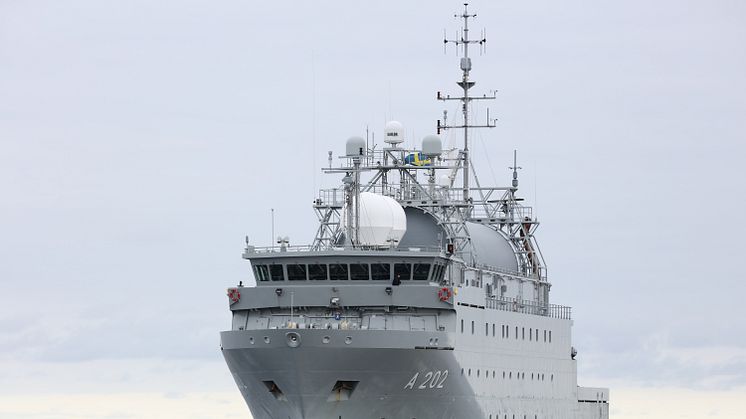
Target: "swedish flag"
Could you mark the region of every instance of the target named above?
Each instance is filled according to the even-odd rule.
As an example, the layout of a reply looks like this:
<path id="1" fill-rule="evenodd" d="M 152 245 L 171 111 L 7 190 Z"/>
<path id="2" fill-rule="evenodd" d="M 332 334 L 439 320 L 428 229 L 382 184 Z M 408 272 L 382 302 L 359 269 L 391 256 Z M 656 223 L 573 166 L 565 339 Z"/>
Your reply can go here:
<path id="1" fill-rule="evenodd" d="M 406 156 L 404 160 L 405 164 L 413 165 L 418 166 L 430 166 L 432 163 L 429 158 L 425 158 L 420 152 L 415 152 L 417 153 L 412 153 Z"/>

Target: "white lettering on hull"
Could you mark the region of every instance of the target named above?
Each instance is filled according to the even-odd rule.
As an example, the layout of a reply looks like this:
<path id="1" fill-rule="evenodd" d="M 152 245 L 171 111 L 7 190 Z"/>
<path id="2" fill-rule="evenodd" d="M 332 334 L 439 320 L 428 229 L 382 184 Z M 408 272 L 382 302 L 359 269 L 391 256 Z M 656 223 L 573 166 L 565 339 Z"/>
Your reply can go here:
<path id="1" fill-rule="evenodd" d="M 449 374 L 448 370 L 437 370 L 435 371 L 426 371 L 424 374 L 424 378 L 417 387 L 417 383 L 419 382 L 420 372 L 415 373 L 409 381 L 404 387 L 405 390 L 409 389 L 411 390 L 415 389 L 421 390 L 428 389 L 444 389 L 444 384 Z"/>

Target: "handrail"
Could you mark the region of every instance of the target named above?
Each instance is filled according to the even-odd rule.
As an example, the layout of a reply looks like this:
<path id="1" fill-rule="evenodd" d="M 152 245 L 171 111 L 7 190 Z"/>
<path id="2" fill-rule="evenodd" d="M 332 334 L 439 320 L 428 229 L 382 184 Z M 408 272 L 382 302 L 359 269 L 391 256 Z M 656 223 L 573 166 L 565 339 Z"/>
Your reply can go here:
<path id="1" fill-rule="evenodd" d="M 496 297 L 486 297 L 485 308 L 495 309 L 505 311 L 509 311 L 527 314 L 539 315 L 553 318 L 571 320 L 571 307 L 552 304 L 542 304 L 535 301 L 525 300 L 516 298 Z"/>

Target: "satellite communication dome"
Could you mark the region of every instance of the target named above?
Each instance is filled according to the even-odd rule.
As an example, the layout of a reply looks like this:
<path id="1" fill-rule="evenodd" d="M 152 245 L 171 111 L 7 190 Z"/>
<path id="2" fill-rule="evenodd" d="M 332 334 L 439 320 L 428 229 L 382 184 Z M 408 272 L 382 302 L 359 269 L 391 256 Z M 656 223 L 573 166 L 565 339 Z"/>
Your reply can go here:
<path id="1" fill-rule="evenodd" d="M 360 193 L 359 235 L 360 245 L 376 247 L 396 247 L 406 232 L 407 226 L 407 219 L 404 210 L 398 202 L 389 197 L 369 192 Z M 346 214 L 346 207 L 343 211 L 342 224 L 345 229 L 347 225 Z"/>
<path id="2" fill-rule="evenodd" d="M 365 140 L 362 137 L 354 136 L 348 139 L 346 143 L 346 157 L 353 157 L 364 156 L 366 153 L 366 149 L 367 149 Z"/>
<path id="3" fill-rule="evenodd" d="M 404 131 L 403 127 L 401 123 L 397 121 L 389 121 L 386 125 L 384 131 L 384 142 L 394 145 L 404 142 Z"/>
<path id="4" fill-rule="evenodd" d="M 434 157 L 438 156 L 442 154 L 442 142 L 441 138 L 437 135 L 429 135 L 424 137 L 422 141 L 422 153 L 429 157 Z"/>

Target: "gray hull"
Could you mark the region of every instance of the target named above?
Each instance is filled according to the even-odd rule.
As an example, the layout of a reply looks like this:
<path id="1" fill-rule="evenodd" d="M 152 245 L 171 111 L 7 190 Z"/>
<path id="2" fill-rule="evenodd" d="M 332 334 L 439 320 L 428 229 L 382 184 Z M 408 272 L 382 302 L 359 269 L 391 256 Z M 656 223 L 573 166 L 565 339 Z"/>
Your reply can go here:
<path id="1" fill-rule="evenodd" d="M 287 346 L 287 330 L 269 330 L 262 333 L 236 331 L 222 332 L 223 353 L 231 372 L 255 419 L 388 419 L 401 418 L 433 419 L 478 418 L 483 416 L 473 399 L 474 393 L 460 374 L 460 367 L 452 349 L 415 349 L 410 343 L 421 340 L 417 332 L 388 333 L 382 334 L 356 331 L 298 330 L 300 347 Z M 359 382 L 348 400 L 341 400 L 333 390 L 338 381 Z M 283 393 L 279 398 L 268 390 L 267 381 L 274 382 Z M 436 380 L 425 381 L 429 373 L 440 372 Z M 371 347 L 367 345 L 380 339 L 381 347 Z M 329 344 L 322 343 L 326 335 L 330 338 Z M 347 337 L 351 338 L 350 344 L 344 343 Z"/>

